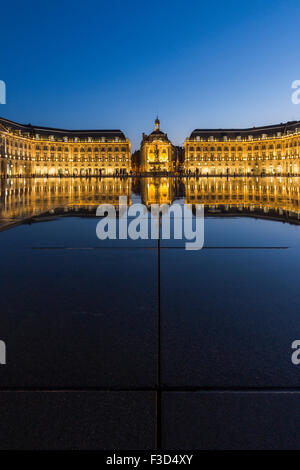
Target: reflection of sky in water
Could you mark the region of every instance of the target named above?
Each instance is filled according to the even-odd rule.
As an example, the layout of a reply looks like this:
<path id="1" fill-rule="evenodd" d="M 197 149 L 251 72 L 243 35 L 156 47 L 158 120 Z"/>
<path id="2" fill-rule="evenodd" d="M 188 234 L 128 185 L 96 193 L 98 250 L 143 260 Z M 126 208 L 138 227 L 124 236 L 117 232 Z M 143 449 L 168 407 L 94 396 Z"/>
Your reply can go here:
<path id="1" fill-rule="evenodd" d="M 205 213 L 205 247 L 199 251 L 184 251 L 184 240 L 161 240 L 160 271 L 161 275 L 162 381 L 169 386 L 299 386 L 299 372 L 290 362 L 290 344 L 300 333 L 299 310 L 300 225 L 283 222 L 290 212 L 279 213 L 278 207 L 295 208 L 291 216 L 297 221 L 298 196 L 298 179 L 293 179 L 292 184 L 274 179 L 179 179 L 143 179 L 61 180 L 31 181 L 21 190 L 22 181 L 13 181 L 14 190 L 2 200 L 2 222 L 11 223 L 3 215 L 14 210 L 16 219 L 28 218 L 16 227 L 0 232 L 0 252 L 3 277 L 0 289 L 2 333 L 11 344 L 19 344 L 10 354 L 13 359 L 3 378 L 8 386 L 51 384 L 57 386 L 110 384 L 114 383 L 148 385 L 154 384 L 157 325 L 158 260 L 156 240 L 99 240 L 96 236 L 95 208 L 101 202 L 118 202 L 118 196 L 126 194 L 131 202 L 185 202 L 191 195 L 219 212 Z M 256 205 L 254 211 L 248 210 L 251 203 Z M 232 204 L 238 195 L 239 205 Z M 29 351 L 27 344 L 35 344 Z M 18 355 L 22 350 L 21 363 Z M 32 218 L 38 212 L 41 216 Z"/>

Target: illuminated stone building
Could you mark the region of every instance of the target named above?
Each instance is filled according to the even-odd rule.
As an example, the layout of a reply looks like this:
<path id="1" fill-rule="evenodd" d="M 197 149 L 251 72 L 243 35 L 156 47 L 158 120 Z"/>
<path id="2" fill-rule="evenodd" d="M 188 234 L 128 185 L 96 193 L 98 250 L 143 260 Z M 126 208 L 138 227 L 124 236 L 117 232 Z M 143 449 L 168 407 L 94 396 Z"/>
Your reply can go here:
<path id="1" fill-rule="evenodd" d="M 160 131 L 160 120 L 156 118 L 154 131 L 148 135 L 143 134 L 140 151 L 135 152 L 137 158 L 131 157 L 131 143 L 120 130 L 66 130 L 18 124 L 12 121 L 0 118 L 0 177 L 53 176 L 117 176 L 135 173 L 149 173 L 153 175 L 172 173 L 201 176 L 211 175 L 220 176 L 279 176 L 300 175 L 300 120 L 283 124 L 245 129 L 195 129 L 186 140 L 184 154 L 180 147 L 173 146 L 166 133 Z"/>
<path id="2" fill-rule="evenodd" d="M 142 137 L 140 159 L 141 157 L 140 170 L 143 172 L 152 172 L 156 173 L 161 172 L 172 172 L 174 169 L 174 148 L 167 135 L 160 130 L 160 122 L 158 118 L 155 121 L 155 128 L 153 132 L 148 135 L 143 133 L 143 139 Z"/>
<path id="3" fill-rule="evenodd" d="M 131 170 L 131 145 L 129 139 L 119 130 L 67 130 L 42 127 L 35 127 L 31 125 L 23 125 L 0 118 L 0 176 L 84 176 L 117 175 L 129 174 Z"/>
<path id="4" fill-rule="evenodd" d="M 299 159 L 300 145 L 300 121 L 294 121 L 283 124 L 245 129 L 195 129 L 185 141 L 185 159 L 184 166 L 185 172 L 200 175 L 296 175 L 300 174 L 300 163 Z"/>

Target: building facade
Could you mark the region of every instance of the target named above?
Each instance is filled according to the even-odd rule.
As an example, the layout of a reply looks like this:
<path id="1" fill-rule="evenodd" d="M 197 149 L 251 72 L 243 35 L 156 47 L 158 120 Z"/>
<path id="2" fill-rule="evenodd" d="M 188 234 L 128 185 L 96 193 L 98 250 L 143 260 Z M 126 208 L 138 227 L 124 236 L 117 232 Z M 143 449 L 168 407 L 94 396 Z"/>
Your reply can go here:
<path id="1" fill-rule="evenodd" d="M 68 130 L 24 125 L 0 118 L 0 177 L 53 176 L 119 176 L 142 172 L 151 175 L 173 173 L 198 176 L 214 175 L 219 176 L 263 176 L 300 175 L 300 121 L 294 121 L 283 124 L 245 129 L 195 129 L 185 141 L 184 152 L 181 147 L 175 147 L 164 132 L 160 131 L 160 120 L 156 118 L 154 131 L 148 135 L 143 134 L 140 150 L 131 155 L 131 143 L 121 130 Z"/>
<path id="2" fill-rule="evenodd" d="M 174 169 L 175 158 L 174 157 L 174 148 L 166 133 L 163 133 L 160 129 L 160 122 L 158 118 L 155 121 L 155 128 L 153 132 L 148 135 L 143 133 L 140 152 L 140 171 L 153 173 L 164 172 L 172 172 Z"/>
<path id="3" fill-rule="evenodd" d="M 185 173 L 199 175 L 300 175 L 300 163 L 299 159 L 300 145 L 300 121 L 294 121 L 283 124 L 245 129 L 195 129 L 185 141 L 185 154 L 184 169 Z"/>
<path id="4" fill-rule="evenodd" d="M 5 119 L 0 119 L 0 175 L 5 177 L 16 176 L 86 176 L 119 175 L 129 174 L 131 170 L 131 143 L 120 130 L 65 130 L 19 124 Z"/>

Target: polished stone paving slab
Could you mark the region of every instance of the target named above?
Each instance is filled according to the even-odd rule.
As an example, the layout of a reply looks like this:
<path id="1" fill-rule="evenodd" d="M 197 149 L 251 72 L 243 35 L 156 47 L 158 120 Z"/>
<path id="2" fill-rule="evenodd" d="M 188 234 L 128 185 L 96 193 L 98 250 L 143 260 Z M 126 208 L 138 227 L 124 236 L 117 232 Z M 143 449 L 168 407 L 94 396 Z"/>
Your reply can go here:
<path id="1" fill-rule="evenodd" d="M 162 427 L 163 449 L 188 450 L 291 450 L 300 449 L 300 429 L 299 425 L 300 407 L 300 392 L 215 392 L 164 392 L 162 400 Z"/>
<path id="2" fill-rule="evenodd" d="M 144 450 L 155 448 L 155 394 L 151 392 L 52 392 L 19 392 L 0 392 L 0 450 L 25 450 L 30 449 L 63 450 L 70 449 L 91 450 L 95 449 Z"/>
<path id="3" fill-rule="evenodd" d="M 64 248 L 71 249 L 101 249 L 109 247 L 114 248 L 157 247 L 157 240 L 147 239 L 120 239 L 119 234 L 119 219 L 117 215 L 114 224 L 116 230 L 115 239 L 100 239 L 97 235 L 97 225 L 102 220 L 107 221 L 106 217 L 95 217 L 95 210 L 90 217 L 77 217 L 73 216 L 67 217 L 56 216 L 37 219 L 34 222 L 30 221 L 0 232 L 1 238 L 1 249 L 11 249 L 15 250 L 28 249 L 60 249 Z M 127 227 L 133 218 L 128 216 L 127 221 Z M 148 211 L 142 219 L 148 220 Z"/>
<path id="4" fill-rule="evenodd" d="M 259 248 L 266 247 L 270 248 L 283 247 L 296 247 L 300 248 L 299 225 L 294 225 L 271 220 L 267 220 L 260 218 L 242 216 L 217 216 L 206 213 L 204 217 L 204 247 L 249 247 L 255 247 Z M 183 238 L 179 240 L 174 239 L 173 235 L 169 240 L 162 240 L 161 247 L 184 247 L 188 240 L 185 234 L 185 221 L 174 217 L 170 212 L 171 228 L 173 230 L 174 219 L 180 228 L 181 225 Z M 186 220 L 191 220 L 193 232 L 196 230 L 196 219 L 194 214 Z M 198 218 L 198 229 L 202 226 Z"/>
<path id="5" fill-rule="evenodd" d="M 300 448 L 300 438 L 296 423 L 299 412 L 300 393 L 281 389 L 300 389 L 300 369 L 291 362 L 291 343 L 300 333 L 298 280 L 300 272 L 299 228 L 268 221 L 211 218 L 207 223 L 205 249 L 188 253 L 177 240 L 162 241 L 159 258 L 156 241 L 122 241 L 117 247 L 112 240 L 99 245 L 95 235 L 95 219 L 64 218 L 59 220 L 18 227 L 1 234 L 1 279 L 0 288 L 1 322 L 0 338 L 7 343 L 7 364 L 0 367 L 0 448 L 115 449 L 279 449 Z"/>
<path id="6" fill-rule="evenodd" d="M 10 250 L 2 252 L 0 294 L 1 315 L 0 336 L 7 344 L 7 364 L 0 368 L 0 388 L 100 388 L 154 388 L 156 380 L 157 346 L 157 255 L 155 250 L 125 249 L 106 249 L 98 251 L 72 250 Z"/>
<path id="7" fill-rule="evenodd" d="M 181 249 L 161 249 L 161 347 L 162 385 L 169 387 L 226 387 L 300 387 L 300 369 L 291 362 L 292 351 L 291 344 L 300 334 L 299 306 L 300 302 L 299 280 L 300 272 L 300 250 L 293 248 L 282 250 L 256 250 L 214 249 L 191 252 Z"/>

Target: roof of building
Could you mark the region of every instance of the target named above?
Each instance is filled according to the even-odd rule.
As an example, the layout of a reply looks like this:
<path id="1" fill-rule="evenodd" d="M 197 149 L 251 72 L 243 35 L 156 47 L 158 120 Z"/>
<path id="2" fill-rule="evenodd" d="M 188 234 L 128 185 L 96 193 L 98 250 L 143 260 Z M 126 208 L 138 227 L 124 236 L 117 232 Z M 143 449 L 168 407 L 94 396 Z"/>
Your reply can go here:
<path id="1" fill-rule="evenodd" d="M 104 130 L 78 130 L 62 129 L 47 127 L 37 126 L 30 124 L 22 124 L 11 121 L 4 118 L 0 118 L 0 124 L 7 129 L 8 128 L 15 130 L 20 130 L 27 133 L 34 134 L 38 134 L 48 136 L 52 135 L 63 138 L 64 137 L 78 137 L 82 138 L 87 137 L 99 138 L 103 137 L 111 139 L 117 137 L 123 140 L 127 139 L 124 134 L 121 130 L 116 129 Z"/>
<path id="2" fill-rule="evenodd" d="M 249 134 L 254 137 L 258 137 L 265 133 L 268 136 L 276 136 L 278 132 L 285 134 L 289 131 L 294 132 L 297 127 L 300 131 L 300 121 L 290 121 L 290 122 L 272 125 L 266 126 L 248 128 L 238 129 L 195 129 L 191 134 L 189 139 L 195 139 L 196 137 L 205 138 L 213 137 L 222 138 L 227 136 L 229 138 L 235 138 L 239 136 L 247 138 Z"/>
<path id="3" fill-rule="evenodd" d="M 150 133 L 149 136 L 167 136 L 167 134 L 163 132 L 159 129 L 156 129 Z"/>
<path id="4" fill-rule="evenodd" d="M 169 143 L 170 141 L 168 138 L 167 134 L 161 131 L 160 128 L 160 121 L 158 117 L 159 116 L 157 116 L 154 122 L 155 124 L 155 129 L 148 135 L 144 133 L 143 134 L 142 143 L 147 141 L 148 142 L 152 142 L 156 140 L 159 140 L 164 141 Z"/>
<path id="5" fill-rule="evenodd" d="M 146 141 L 151 142 L 157 140 L 165 141 L 166 142 L 170 142 L 166 133 L 163 132 L 159 129 L 155 129 L 157 130 L 152 131 L 149 135 L 143 134 L 143 138 L 142 141 L 144 142 Z"/>

